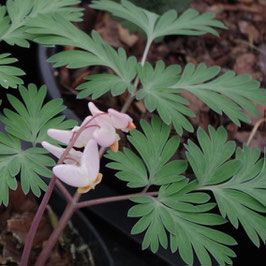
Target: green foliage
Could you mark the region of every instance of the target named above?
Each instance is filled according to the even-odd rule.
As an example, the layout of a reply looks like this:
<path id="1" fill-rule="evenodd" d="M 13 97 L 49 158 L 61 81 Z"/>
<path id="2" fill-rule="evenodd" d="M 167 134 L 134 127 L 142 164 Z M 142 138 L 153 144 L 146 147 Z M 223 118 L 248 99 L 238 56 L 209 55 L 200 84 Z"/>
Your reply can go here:
<path id="1" fill-rule="evenodd" d="M 16 175 L 20 174 L 20 178 L 22 189 L 25 194 L 29 192 L 30 189 L 37 196 L 41 196 L 41 190 L 46 190 L 46 185 L 39 176 L 40 175 L 46 177 L 51 177 L 52 172 L 45 167 L 48 166 L 53 166 L 54 162 L 51 158 L 45 155 L 46 150 L 41 148 L 31 148 L 24 150 L 21 147 L 20 141 L 15 137 L 10 135 L 6 135 L 0 131 L 0 169 L 1 173 L 0 182 L 0 204 L 8 205 L 9 195 L 9 189 L 15 190 L 17 187 Z"/>
<path id="2" fill-rule="evenodd" d="M 134 91 L 135 87 L 127 80 L 123 80 L 117 76 L 112 74 L 98 74 L 94 75 L 90 75 L 85 78 L 85 80 L 90 80 L 87 82 L 85 82 L 80 85 L 75 89 L 83 91 L 78 94 L 77 98 L 84 98 L 91 95 L 93 99 L 97 99 L 110 90 L 112 95 L 115 96 L 121 95 L 123 93 L 128 89 L 130 91 Z"/>
<path id="3" fill-rule="evenodd" d="M 66 65 L 70 68 L 76 68 L 93 65 L 102 65 L 110 68 L 118 75 L 105 75 L 105 88 L 99 80 L 95 81 L 95 76 L 88 76 L 87 79 L 91 81 L 85 83 L 77 89 L 83 90 L 79 95 L 80 99 L 92 94 L 94 98 L 98 98 L 107 91 L 111 90 L 114 95 L 123 93 L 126 89 L 133 90 L 133 86 L 131 82 L 136 75 L 137 70 L 136 69 L 137 62 L 136 58 L 132 56 L 128 58 L 123 48 L 119 48 L 118 51 L 114 50 L 111 46 L 103 42 L 100 36 L 97 32 L 93 31 L 91 37 L 78 29 L 63 17 L 59 16 L 41 16 L 27 24 L 31 28 L 27 31 L 32 34 L 36 34 L 39 36 L 34 40 L 44 45 L 68 45 L 77 47 L 86 51 L 66 51 L 60 52 L 48 59 L 48 61 L 54 63 L 56 67 Z M 99 87 L 99 91 L 96 93 L 93 87 L 95 84 Z M 118 85 L 119 89 L 114 88 Z"/>
<path id="4" fill-rule="evenodd" d="M 249 75 L 240 75 L 236 76 L 232 71 L 227 72 L 219 77 L 215 78 L 220 71 L 220 67 L 216 66 L 207 68 L 205 64 L 199 64 L 197 68 L 192 63 L 187 64 L 181 76 L 180 74 L 181 70 L 179 66 L 173 65 L 166 67 L 162 61 L 159 61 L 154 68 L 147 62 L 144 66 L 138 65 L 138 74 L 143 87 L 136 94 L 137 99 L 144 99 L 145 106 L 151 113 L 156 109 L 162 120 L 167 124 L 173 123 L 176 130 L 180 136 L 183 132 L 183 128 L 188 131 L 193 132 L 193 127 L 185 116 L 195 116 L 193 112 L 185 106 L 189 103 L 179 95 L 182 90 L 186 90 L 194 94 L 208 105 L 211 109 L 220 114 L 223 112 L 235 123 L 240 127 L 240 121 L 249 122 L 249 117 L 240 110 L 244 109 L 252 115 L 260 115 L 252 101 L 266 106 L 266 90 L 259 88 L 259 82 L 252 80 Z"/>
<path id="5" fill-rule="evenodd" d="M 53 139 L 49 138 L 46 132 L 49 128 L 68 129 L 73 127 L 76 125 L 76 121 L 68 120 L 64 121 L 64 115 L 56 116 L 66 108 L 66 107 L 62 105 L 62 99 L 55 99 L 43 104 L 47 91 L 46 87 L 44 85 L 38 90 L 35 84 L 31 84 L 26 88 L 20 85 L 19 90 L 23 102 L 12 95 L 8 94 L 8 99 L 15 111 L 8 109 L 4 109 L 4 117 L 1 117 L 1 121 L 6 124 L 6 131 L 10 134 L 25 141 L 32 142 L 34 145 L 43 141 L 46 140 L 52 143 L 56 143 Z"/>
<path id="6" fill-rule="evenodd" d="M 199 184 L 199 186 L 204 186 L 208 185 L 217 184 L 232 176 L 238 169 L 242 164 L 237 160 L 233 160 L 226 162 L 234 154 L 235 148 L 235 142 L 231 141 L 227 141 L 227 134 L 225 129 L 221 127 L 216 131 L 213 127 L 209 126 L 209 132 L 210 138 L 207 134 L 203 129 L 199 128 L 197 132 L 197 136 L 201 149 L 194 143 L 188 139 L 188 145 L 185 145 L 187 151 L 186 155 L 187 157 Z"/>
<path id="7" fill-rule="evenodd" d="M 211 33 L 217 36 L 218 32 L 211 27 L 226 28 L 223 23 L 214 19 L 215 14 L 211 13 L 207 13 L 200 15 L 197 11 L 193 9 L 189 9 L 185 11 L 182 15 L 178 17 L 176 10 L 171 10 L 166 12 L 160 16 L 156 14 L 136 6 L 132 3 L 128 1 L 124 0 L 121 1 L 121 4 L 108 0 L 101 0 L 97 1 L 93 1 L 90 7 L 97 9 L 106 11 L 111 13 L 115 16 L 126 20 L 136 25 L 145 32 L 149 43 L 151 43 L 154 39 L 168 35 L 199 35 L 203 34 L 207 32 Z"/>
<path id="8" fill-rule="evenodd" d="M 150 247 L 153 252 L 157 251 L 160 244 L 163 248 L 167 248 L 170 241 L 171 252 L 179 251 L 180 255 L 187 264 L 193 265 L 193 248 L 202 266 L 203 265 L 212 265 L 209 253 L 215 258 L 219 265 L 232 264 L 230 257 L 235 257 L 234 252 L 225 245 L 235 245 L 236 243 L 233 238 L 215 229 L 207 227 L 222 224 L 227 221 L 220 216 L 206 212 L 213 208 L 216 204 L 207 203 L 210 197 L 207 194 L 199 192 L 191 192 L 195 187 L 195 183 L 187 184 L 188 180 L 183 180 L 171 184 L 163 185 L 160 189 L 158 198 L 143 196 L 131 197 L 132 201 L 138 203 L 129 210 L 128 217 L 140 217 L 139 221 L 133 227 L 131 233 L 136 234 L 146 231 L 144 237 L 142 247 L 144 249 Z M 167 232 L 171 236 L 168 240 Z"/>
<path id="9" fill-rule="evenodd" d="M 259 82 L 251 79 L 250 75 L 237 75 L 232 71 L 227 72 L 217 78 L 217 76 L 220 71 L 220 67 L 216 66 L 207 68 L 205 64 L 201 63 L 196 68 L 192 63 L 188 63 L 185 68 L 180 79 L 172 88 L 177 89 L 183 89 L 187 90 L 195 95 L 203 101 L 213 110 L 219 114 L 223 112 L 236 124 L 240 126 L 240 121 L 249 122 L 249 118 L 241 111 L 241 107 L 253 115 L 260 115 L 257 109 L 251 101 L 253 101 L 266 106 L 266 89 L 259 89 Z"/>
<path id="10" fill-rule="evenodd" d="M 77 8 L 71 7 L 81 2 L 78 0 L 60 0 L 56 1 L 50 0 L 9 0 L 6 2 L 6 6 L 0 6 L 0 38 L 8 43 L 8 44 L 13 45 L 15 44 L 24 47 L 29 47 L 29 43 L 28 40 L 32 40 L 33 36 L 27 32 L 27 28 L 26 23 L 31 20 L 37 18 L 42 15 L 52 14 L 65 16 L 69 21 L 80 21 L 82 15 L 81 8 Z"/>
<path id="11" fill-rule="evenodd" d="M 248 148 L 246 145 L 242 151 L 239 147 L 236 152 L 236 159 L 227 161 L 233 154 L 235 149 L 235 145 L 232 141 L 226 142 L 227 135 L 225 130 L 220 128 L 216 131 L 211 127 L 209 127 L 209 133 L 210 137 L 201 129 L 199 129 L 197 135 L 200 147 L 189 140 L 187 147 L 187 157 L 198 181 L 199 188 L 211 190 L 214 195 L 223 218 L 227 216 L 230 221 L 237 229 L 240 221 L 247 234 L 256 246 L 260 244 L 258 235 L 265 243 L 266 237 L 265 216 L 258 213 L 266 213 L 266 199 L 265 195 L 266 181 L 265 159 L 259 160 L 260 152 L 254 148 Z"/>
<path id="12" fill-rule="evenodd" d="M 227 141 L 226 129 L 209 127 L 209 135 L 200 128 L 197 133 L 198 145 L 189 140 L 186 146 L 187 159 L 197 179 L 191 182 L 182 175 L 187 167 L 186 161 L 172 159 L 181 141 L 178 136 L 170 136 L 172 124 L 179 135 L 183 135 L 183 130 L 193 132 L 193 127 L 185 116 L 194 116 L 193 112 L 187 107 L 188 103 L 180 94 L 184 89 L 194 94 L 216 112 L 220 114 L 225 113 L 235 124 L 240 125 L 240 121 L 250 121 L 242 109 L 253 115 L 260 114 L 253 102 L 266 105 L 266 91 L 259 88 L 259 83 L 252 80 L 249 75 L 236 75 L 231 70 L 219 76 L 220 68 L 216 66 L 208 68 L 204 63 L 196 66 L 187 63 L 182 74 L 179 65 L 166 66 L 161 60 L 154 66 L 145 62 L 150 43 L 167 35 L 198 35 L 209 33 L 218 36 L 217 28 L 224 29 L 224 24 L 216 20 L 213 13 L 199 14 L 195 9 L 189 9 L 179 16 L 175 10 L 166 11 L 161 16 L 139 7 L 128 1 L 122 0 L 121 4 L 108 0 L 93 1 L 92 7 L 100 10 L 104 10 L 139 27 L 147 36 L 148 42 L 140 65 L 135 57 L 127 57 L 125 50 L 121 48 L 117 50 L 104 43 L 99 34 L 94 31 L 91 37 L 78 29 L 70 21 L 80 21 L 82 9 L 70 6 L 77 4 L 79 0 L 8 0 L 5 6 L 0 6 L 0 38 L 8 43 L 28 47 L 30 39 L 47 46 L 62 45 L 76 46 L 79 50 L 61 52 L 48 59 L 57 67 L 65 65 L 70 68 L 77 68 L 98 65 L 110 68 L 112 72 L 87 76 L 85 82 L 77 88 L 80 92 L 78 98 L 90 96 L 95 99 L 110 91 L 114 97 L 128 90 L 132 98 L 142 99 L 149 112 L 157 111 L 160 117 L 154 116 L 150 124 L 145 121 L 139 122 L 143 131 L 131 130 L 128 139 L 134 148 L 134 152 L 126 148 L 116 153 L 109 151 L 106 157 L 112 161 L 108 163 L 107 167 L 117 170 L 116 176 L 132 188 L 144 188 L 146 195 L 132 197 L 131 200 L 137 204 L 128 211 L 128 217 L 140 217 L 132 229 L 133 234 L 144 233 L 143 249 L 150 247 L 156 253 L 160 245 L 164 248 L 170 247 L 172 252 L 178 251 L 184 262 L 192 266 L 194 253 L 202 265 L 211 265 L 211 255 L 219 265 L 232 264 L 231 258 L 236 256 L 228 246 L 237 244 L 233 238 L 211 227 L 226 223 L 226 218 L 237 228 L 241 224 L 254 244 L 259 246 L 261 240 L 266 241 L 265 215 L 266 209 L 266 160 L 260 158 L 260 152 L 244 146 L 243 150 L 236 148 L 235 142 Z M 20 99 L 8 94 L 7 98 L 14 110 L 4 109 L 1 120 L 6 126 L 7 136 L 0 131 L 0 204 L 8 205 L 8 190 L 17 188 L 16 176 L 20 174 L 23 192 L 28 193 L 31 189 L 37 197 L 46 186 L 39 176 L 51 177 L 51 171 L 46 167 L 54 165 L 54 161 L 45 155 L 46 150 L 34 146 L 45 140 L 58 145 L 55 140 L 48 137 L 46 132 L 48 128 L 69 129 L 76 125 L 75 121 L 66 120 L 60 113 L 65 109 L 61 99 L 55 99 L 44 104 L 46 93 L 45 85 L 38 89 L 33 83 L 27 87 L 19 86 Z M 18 86 L 24 82 L 19 78 L 24 72 L 10 65 L 17 60 L 3 53 L 0 57 L 0 85 L 5 88 Z M 217 204 L 210 202 L 210 196 L 199 190 L 212 190 L 222 216 L 210 212 Z M 31 142 L 34 147 L 23 150 L 21 146 L 20 140 Z M 159 187 L 159 192 L 148 192 L 155 187 Z M 178 2 L 170 1 L 176 5 L 185 3 Z"/>
<path id="13" fill-rule="evenodd" d="M 128 139 L 138 152 L 141 157 L 141 159 L 133 152 L 126 148 L 121 153 L 120 151 L 116 153 L 109 151 L 106 157 L 114 161 L 105 165 L 108 167 L 120 171 L 115 175 L 120 179 L 129 182 L 128 187 L 140 187 L 149 186 L 153 184 L 156 185 L 168 184 L 172 182 L 176 182 L 185 178 L 180 174 L 184 172 L 187 166 L 185 161 L 181 161 L 175 160 L 168 162 L 176 151 L 179 145 L 179 140 L 178 136 L 172 137 L 168 140 L 171 127 L 163 124 L 159 118 L 155 116 L 152 120 L 151 127 L 146 121 L 142 120 L 141 124 L 144 134 L 137 130 L 131 131 Z"/>
<path id="14" fill-rule="evenodd" d="M 143 87 L 139 90 L 135 97 L 139 100 L 144 98 L 145 105 L 150 112 L 152 112 L 156 109 L 162 120 L 168 125 L 172 122 L 175 128 L 179 135 L 182 135 L 183 131 L 183 128 L 191 132 L 193 131 L 193 128 L 189 121 L 183 115 L 194 116 L 194 113 L 183 104 L 188 105 L 187 100 L 176 94 L 181 92 L 180 89 L 171 89 L 170 87 L 174 85 L 181 78 L 177 75 L 181 72 L 180 66 L 176 65 L 172 65 L 166 68 L 163 61 L 158 61 L 154 69 L 152 67 L 148 62 L 144 66 L 138 65 L 138 73 L 141 83 Z"/>
<path id="15" fill-rule="evenodd" d="M 2 88 L 7 88 L 11 87 L 12 88 L 16 88 L 17 86 L 18 85 L 23 84 L 23 80 L 17 76 L 21 76 L 25 74 L 22 70 L 16 67 L 9 65 L 17 61 L 17 59 L 16 58 L 8 57 L 11 55 L 8 53 L 3 53 L 5 54 L 0 54 L 0 86 L 4 87 Z"/>
<path id="16" fill-rule="evenodd" d="M 67 23 L 63 18 L 58 17 L 57 19 L 62 22 L 59 23 L 62 29 L 54 27 L 53 32 L 56 35 L 62 35 L 62 38 L 65 38 L 67 43 L 71 43 L 75 46 L 88 51 L 69 51 L 61 52 L 49 58 L 49 62 L 56 63 L 56 67 L 57 66 L 67 65 L 72 68 L 76 68 L 81 66 L 85 66 L 84 60 L 86 60 L 88 65 L 99 65 L 106 66 L 110 68 L 124 81 L 130 82 L 134 78 L 136 74 L 136 69 L 137 61 L 135 57 L 131 57 L 127 58 L 124 48 L 119 48 L 118 51 L 114 50 L 111 46 L 103 42 L 99 34 L 94 30 L 92 34 L 92 38 L 85 34 L 84 35 L 75 27 L 71 23 Z M 37 32 L 43 30 L 36 25 L 32 32 Z M 45 27 L 47 26 L 44 23 L 39 24 Z M 39 38 L 38 39 L 41 43 L 43 39 Z M 65 32 L 66 28 L 70 31 L 65 33 Z M 45 33 L 49 29 L 43 29 Z"/>

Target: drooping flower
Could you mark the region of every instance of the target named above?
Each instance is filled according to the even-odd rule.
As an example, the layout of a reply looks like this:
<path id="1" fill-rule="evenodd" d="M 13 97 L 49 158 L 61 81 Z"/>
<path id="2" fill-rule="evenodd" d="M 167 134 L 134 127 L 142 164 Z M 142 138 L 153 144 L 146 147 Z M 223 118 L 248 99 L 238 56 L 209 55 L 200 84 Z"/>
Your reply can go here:
<path id="1" fill-rule="evenodd" d="M 49 136 L 63 143 L 67 144 L 72 140 L 73 136 L 80 128 L 82 126 L 86 125 L 86 129 L 81 133 L 74 145 L 74 147 L 83 147 L 87 144 L 90 139 L 95 139 L 100 146 L 105 147 L 109 147 L 114 151 L 118 151 L 118 146 L 119 136 L 116 132 L 116 128 L 126 132 L 131 129 L 135 129 L 135 126 L 132 121 L 132 118 L 126 114 L 117 111 L 111 108 L 107 112 L 103 112 L 96 107 L 91 101 L 88 105 L 92 115 L 85 118 L 80 127 L 76 126 L 71 131 L 65 130 L 53 129 L 49 129 L 47 133 Z"/>
<path id="2" fill-rule="evenodd" d="M 78 187 L 78 193 L 84 193 L 95 187 L 102 179 L 102 175 L 99 171 L 99 154 L 97 144 L 95 139 L 89 140 L 84 149 L 83 153 L 79 152 L 72 149 L 66 157 L 65 164 L 56 165 L 53 169 L 53 173 L 62 181 L 67 184 L 71 186 Z M 65 149 L 57 147 L 46 142 L 41 143 L 45 148 L 59 158 L 61 156 Z"/>
<path id="3" fill-rule="evenodd" d="M 87 127 L 81 133 L 74 145 L 74 147 L 80 148 L 86 146 L 89 140 L 93 138 L 93 133 L 97 126 L 93 121 L 92 116 L 87 116 L 82 123 L 81 126 L 76 126 L 71 130 L 50 129 L 48 129 L 47 133 L 50 137 L 59 141 L 67 145 L 71 140 L 76 132 L 84 125 L 88 123 Z"/>
<path id="4" fill-rule="evenodd" d="M 81 158 L 83 153 L 72 148 L 69 152 L 67 156 L 64 161 L 64 163 L 71 164 L 76 164 L 80 162 Z M 41 143 L 43 147 L 51 153 L 58 158 L 60 158 L 65 150 L 64 148 L 58 147 L 49 143 L 45 141 L 44 141 Z"/>
<path id="5" fill-rule="evenodd" d="M 117 111 L 113 109 L 108 109 L 108 113 L 105 113 L 99 110 L 91 101 L 88 105 L 90 111 L 93 116 L 96 124 L 98 125 L 98 128 L 95 128 L 93 135 L 94 139 L 103 147 L 110 147 L 114 151 L 118 151 L 118 146 L 119 136 L 116 132 L 116 129 L 120 129 L 127 132 L 128 130 L 136 128 L 132 121 L 132 118 L 126 114 Z"/>

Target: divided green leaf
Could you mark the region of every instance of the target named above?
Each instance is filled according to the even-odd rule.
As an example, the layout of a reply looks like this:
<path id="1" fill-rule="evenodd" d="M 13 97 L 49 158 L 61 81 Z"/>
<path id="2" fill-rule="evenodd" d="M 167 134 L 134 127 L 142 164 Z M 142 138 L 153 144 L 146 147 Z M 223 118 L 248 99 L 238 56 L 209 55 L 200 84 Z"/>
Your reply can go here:
<path id="1" fill-rule="evenodd" d="M 20 100 L 12 95 L 8 94 L 8 99 L 15 111 L 6 108 L 3 112 L 5 116 L 1 117 L 1 121 L 6 125 L 6 129 L 8 133 L 22 140 L 30 142 L 34 144 L 39 143 L 45 140 L 55 144 L 57 142 L 49 137 L 48 138 L 47 131 L 50 128 L 67 129 L 72 128 L 76 125 L 76 121 L 70 120 L 64 120 L 64 115 L 56 116 L 66 108 L 66 107 L 62 105 L 62 99 L 55 99 L 44 104 L 44 100 L 47 92 L 46 86 L 42 86 L 39 90 L 34 84 L 30 84 L 27 88 L 20 86 L 19 91 L 23 101 Z"/>
<path id="2" fill-rule="evenodd" d="M 136 69 L 137 63 L 136 57 L 132 56 L 128 58 L 124 49 L 120 47 L 117 51 L 107 44 L 103 42 L 99 34 L 95 31 L 92 32 L 92 38 L 77 28 L 63 17 L 59 16 L 41 16 L 29 22 L 28 25 L 31 28 L 27 31 L 33 34 L 37 34 L 36 41 L 44 45 L 68 45 L 76 47 L 86 51 L 75 50 L 73 51 L 62 51 L 52 56 L 48 61 L 54 63 L 56 67 L 66 65 L 70 68 L 78 68 L 86 66 L 97 65 L 105 66 L 112 69 L 116 75 L 110 74 L 105 74 L 97 79 L 96 75 L 88 76 L 87 79 L 92 80 L 83 84 L 77 89 L 82 90 L 78 97 L 83 98 L 92 94 L 94 98 L 98 98 L 103 94 L 110 90 L 114 95 L 118 95 L 122 93 L 128 88 L 131 92 L 135 89 L 131 83 L 131 81 L 135 78 L 137 71 Z M 97 92 L 93 87 L 95 84 L 98 88 Z M 104 82 L 99 81 L 104 78 Z"/>
<path id="3" fill-rule="evenodd" d="M 239 169 L 242 166 L 240 160 L 231 160 L 227 162 L 231 157 L 234 153 L 235 149 L 235 142 L 231 141 L 227 141 L 227 133 L 225 129 L 221 127 L 216 131 L 213 127 L 209 126 L 209 137 L 203 129 L 199 128 L 197 132 L 197 137 L 200 145 L 200 149 L 196 144 L 189 140 L 187 145 L 185 145 L 187 150 L 186 155 L 197 179 L 199 187 L 211 185 L 220 183 L 229 178 L 233 176 Z"/>
<path id="4" fill-rule="evenodd" d="M 129 198 L 134 202 L 139 203 L 129 210 L 128 217 L 141 217 L 132 229 L 131 234 L 137 234 L 145 231 L 142 247 L 144 249 L 150 247 L 153 252 L 157 252 L 160 244 L 163 248 L 167 248 L 170 241 L 170 248 L 173 253 L 178 250 L 182 259 L 189 265 L 193 265 L 193 249 L 202 265 L 212 265 L 210 254 L 215 258 L 219 265 L 232 264 L 230 257 L 235 257 L 234 252 L 225 245 L 235 245 L 236 243 L 234 239 L 226 234 L 206 226 L 214 226 L 226 223 L 225 219 L 218 215 L 206 212 L 213 208 L 216 205 L 208 202 L 210 198 L 207 194 L 200 192 L 191 192 L 197 185 L 195 182 L 187 184 L 189 180 L 185 179 L 171 184 L 163 185 L 160 189 L 158 198 L 147 196 L 137 196 Z"/>
<path id="5" fill-rule="evenodd" d="M 219 114 L 223 112 L 236 124 L 240 127 L 240 121 L 248 122 L 250 121 L 247 115 L 242 112 L 241 108 L 253 115 L 259 115 L 259 113 L 252 101 L 256 102 L 263 105 L 266 105 L 266 89 L 259 89 L 259 82 L 251 79 L 250 75 L 237 75 L 232 71 L 227 72 L 217 78 L 217 76 L 220 71 L 220 67 L 216 66 L 208 67 L 202 63 L 195 67 L 193 63 L 186 64 L 186 66 L 179 81 L 170 88 L 176 89 L 183 89 L 192 93 L 204 102 L 213 110 Z"/>
<path id="6" fill-rule="evenodd" d="M 41 190 L 46 191 L 47 186 L 43 180 L 38 176 L 51 177 L 53 173 L 46 167 L 54 165 L 54 161 L 49 157 L 45 155 L 48 152 L 44 149 L 40 148 L 31 148 L 24 150 L 21 147 L 20 141 L 17 138 L 10 135 L 6 135 L 0 131 L 0 169 L 1 173 L 0 182 L 0 204 L 8 205 L 9 195 L 9 189 L 16 190 L 17 186 L 16 176 L 20 173 L 20 180 L 23 192 L 27 194 L 31 188 L 31 190 L 38 198 L 41 194 Z"/>
<path id="7" fill-rule="evenodd" d="M 130 91 L 134 91 L 135 87 L 128 81 L 124 81 L 119 77 L 115 75 L 111 74 L 97 74 L 95 75 L 91 75 L 86 77 L 85 79 L 90 81 L 83 83 L 76 88 L 78 90 L 83 90 L 78 94 L 77 98 L 84 98 L 91 95 L 92 99 L 96 99 L 100 97 L 109 91 L 111 91 L 112 96 L 116 96 L 120 95 L 126 91 L 127 88 Z"/>
<path id="8" fill-rule="evenodd" d="M 185 161 L 175 160 L 168 162 L 176 151 L 179 145 L 179 139 L 177 136 L 169 138 L 170 131 L 171 127 L 164 124 L 161 121 L 158 117 L 154 116 L 151 125 L 147 122 L 143 120 L 141 122 L 141 126 L 143 130 L 144 134 L 137 130 L 131 131 L 128 139 L 138 152 L 141 158 L 131 151 L 125 148 L 122 153 L 121 151 L 116 153 L 109 151 L 106 157 L 114 161 L 107 164 L 107 167 L 118 170 L 120 171 L 115 175 L 120 179 L 129 182 L 128 187 L 140 187 L 149 186 L 153 184 L 156 185 L 168 184 L 172 182 L 176 182 L 185 178 L 181 175 L 186 169 L 187 165 Z"/>
<path id="9" fill-rule="evenodd" d="M 189 9 L 185 11 L 182 15 L 178 17 L 176 10 L 171 10 L 166 12 L 160 16 L 156 14 L 139 7 L 128 1 L 122 0 L 121 3 L 115 3 L 109 0 L 94 0 L 90 6 L 93 8 L 106 11 L 117 17 L 124 19 L 134 24 L 144 31 L 148 39 L 149 44 L 156 38 L 168 35 L 199 35 L 203 34 L 207 32 L 211 33 L 217 36 L 218 35 L 217 31 L 213 29 L 213 27 L 226 29 L 223 23 L 214 19 L 215 15 L 214 13 L 207 13 L 200 15 L 197 11 L 193 9 Z"/>
<path id="10" fill-rule="evenodd" d="M 26 74 L 22 70 L 16 67 L 9 65 L 17 61 L 17 59 L 12 57 L 8 57 L 11 55 L 8 53 L 3 53 L 5 54 L 0 54 L 0 86 L 1 86 L 6 89 L 10 87 L 13 88 L 17 88 L 17 85 L 23 84 L 23 80 L 20 78 L 18 77 Z"/>
<path id="11" fill-rule="evenodd" d="M 36 1 L 28 0 L 8 0 L 6 3 L 6 7 L 0 5 L 0 38 L 8 43 L 8 44 L 13 45 L 15 44 L 24 47 L 29 47 L 29 43 L 28 40 L 32 40 L 34 36 L 28 33 L 26 24 L 31 20 L 37 18 L 42 15 L 59 15 L 64 16 L 70 21 L 81 21 L 82 12 L 82 8 L 73 7 L 73 5 L 76 5 L 81 2 L 78 0 L 34 0 Z"/>
<path id="12" fill-rule="evenodd" d="M 259 161 L 260 151 L 253 148 L 247 148 L 246 145 L 242 151 L 239 147 L 236 153 L 236 158 L 242 162 L 242 167 L 232 178 L 225 183 L 210 188 L 214 195 L 221 213 L 223 217 L 228 217 L 229 221 L 233 224 L 235 228 L 238 228 L 240 222 L 252 242 L 258 247 L 260 246 L 260 237 L 265 245 L 266 239 L 266 228 L 265 224 L 266 202 L 266 177 L 265 158 L 260 160 Z"/>
<path id="13" fill-rule="evenodd" d="M 193 112 L 185 106 L 189 103 L 184 98 L 177 94 L 182 91 L 179 89 L 171 89 L 171 85 L 172 87 L 181 78 L 177 75 L 180 74 L 181 70 L 180 66 L 176 65 L 165 67 L 164 61 L 158 61 L 154 69 L 150 64 L 146 62 L 144 66 L 138 65 L 138 73 L 142 86 L 136 95 L 137 100 L 144 99 L 144 103 L 148 110 L 152 112 L 156 109 L 162 120 L 167 124 L 173 123 L 174 127 L 180 136 L 183 132 L 183 128 L 191 133 L 193 131 L 193 127 L 184 115 L 195 116 Z"/>
<path id="14" fill-rule="evenodd" d="M 266 210 L 266 176 L 265 159 L 259 160 L 260 152 L 254 148 L 247 148 L 245 145 L 242 151 L 239 147 L 236 152 L 236 159 L 227 161 L 233 154 L 235 149 L 235 145 L 232 141 L 226 142 L 227 133 L 224 129 L 220 128 L 216 131 L 211 127 L 209 127 L 210 138 L 202 129 L 199 129 L 197 134 L 200 148 L 190 140 L 187 146 L 187 157 L 198 181 L 199 189 L 203 189 L 212 190 L 223 218 L 228 217 L 229 221 L 233 224 L 235 228 L 238 228 L 240 222 L 249 237 L 256 246 L 260 245 L 259 236 L 265 244 L 266 238 L 265 216 Z M 264 216 L 260 214 L 264 212 Z"/>

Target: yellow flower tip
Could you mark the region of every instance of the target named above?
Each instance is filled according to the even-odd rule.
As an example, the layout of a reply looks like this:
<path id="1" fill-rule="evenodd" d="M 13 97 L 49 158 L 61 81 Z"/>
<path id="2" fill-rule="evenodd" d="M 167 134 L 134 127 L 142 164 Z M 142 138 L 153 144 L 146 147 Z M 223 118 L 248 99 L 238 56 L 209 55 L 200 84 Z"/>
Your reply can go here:
<path id="1" fill-rule="evenodd" d="M 102 173 L 99 173 L 97 177 L 94 182 L 93 181 L 94 186 L 100 183 L 102 179 L 103 175 Z"/>
<path id="2" fill-rule="evenodd" d="M 134 123 L 133 122 L 129 122 L 126 129 L 131 130 L 136 129 L 136 127 Z"/>
<path id="3" fill-rule="evenodd" d="M 77 191 L 77 193 L 82 194 L 83 194 L 89 191 L 90 190 L 95 188 L 95 186 L 101 182 L 103 175 L 102 173 L 99 173 L 97 177 L 93 182 L 94 183 L 84 187 L 79 187 Z"/>
<path id="4" fill-rule="evenodd" d="M 110 147 L 111 150 L 115 152 L 117 152 L 119 147 L 118 141 L 116 140 Z"/>
<path id="5" fill-rule="evenodd" d="M 77 193 L 82 194 L 86 193 L 87 192 L 93 188 L 91 187 L 93 186 L 89 185 L 84 187 L 79 187 L 77 191 Z"/>

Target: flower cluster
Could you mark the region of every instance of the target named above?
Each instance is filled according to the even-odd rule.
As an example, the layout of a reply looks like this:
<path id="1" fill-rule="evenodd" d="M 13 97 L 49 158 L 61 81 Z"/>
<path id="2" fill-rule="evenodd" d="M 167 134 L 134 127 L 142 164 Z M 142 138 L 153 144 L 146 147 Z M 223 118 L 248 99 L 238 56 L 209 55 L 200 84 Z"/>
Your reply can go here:
<path id="1" fill-rule="evenodd" d="M 71 186 L 78 187 L 78 193 L 84 193 L 95 187 L 102 179 L 102 175 L 99 171 L 99 156 L 98 145 L 105 147 L 109 147 L 114 151 L 118 150 L 119 135 L 115 132 L 117 128 L 125 132 L 135 128 L 131 117 L 126 114 L 117 111 L 113 109 L 108 109 L 108 112 L 101 112 L 91 101 L 88 106 L 91 113 L 91 116 L 86 117 L 80 126 L 77 126 L 70 130 L 49 129 L 47 133 L 49 136 L 67 145 L 72 141 L 74 137 L 79 131 L 79 135 L 73 146 L 77 148 L 85 147 L 82 153 L 72 148 L 68 154 L 64 159 L 64 164 L 56 165 L 53 169 L 53 173 L 62 181 Z M 42 143 L 43 147 L 57 157 L 60 158 L 66 149 L 58 147 L 44 141 Z"/>

